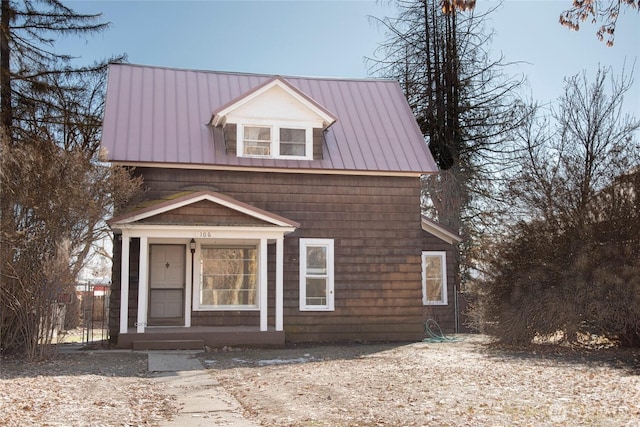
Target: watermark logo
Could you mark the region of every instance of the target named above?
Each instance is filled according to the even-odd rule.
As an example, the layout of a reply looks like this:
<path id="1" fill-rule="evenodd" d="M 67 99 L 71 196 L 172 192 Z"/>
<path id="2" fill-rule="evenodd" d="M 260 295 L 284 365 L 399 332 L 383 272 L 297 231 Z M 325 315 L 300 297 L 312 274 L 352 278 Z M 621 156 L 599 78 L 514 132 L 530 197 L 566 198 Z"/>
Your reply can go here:
<path id="1" fill-rule="evenodd" d="M 550 406 L 549 411 L 549 417 L 552 422 L 557 423 L 564 423 L 567 419 L 567 412 L 566 407 L 563 403 L 559 402 L 555 402 Z"/>

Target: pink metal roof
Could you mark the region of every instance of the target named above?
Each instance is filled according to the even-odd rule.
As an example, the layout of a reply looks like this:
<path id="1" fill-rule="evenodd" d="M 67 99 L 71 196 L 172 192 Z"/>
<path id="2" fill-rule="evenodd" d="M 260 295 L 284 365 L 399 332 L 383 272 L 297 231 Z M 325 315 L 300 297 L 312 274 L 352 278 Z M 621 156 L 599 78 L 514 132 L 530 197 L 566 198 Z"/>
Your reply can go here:
<path id="1" fill-rule="evenodd" d="M 225 151 L 222 129 L 206 125 L 214 112 L 276 76 L 188 70 L 122 64 L 110 64 L 102 140 L 102 145 L 107 149 L 110 160 L 123 164 L 155 163 L 182 164 L 195 167 L 254 167 L 258 168 L 379 173 L 434 173 L 437 168 L 416 122 L 397 82 L 388 80 L 281 77 L 338 119 L 325 133 L 324 159 L 320 160 L 293 160 L 250 158 L 240 158 Z"/>

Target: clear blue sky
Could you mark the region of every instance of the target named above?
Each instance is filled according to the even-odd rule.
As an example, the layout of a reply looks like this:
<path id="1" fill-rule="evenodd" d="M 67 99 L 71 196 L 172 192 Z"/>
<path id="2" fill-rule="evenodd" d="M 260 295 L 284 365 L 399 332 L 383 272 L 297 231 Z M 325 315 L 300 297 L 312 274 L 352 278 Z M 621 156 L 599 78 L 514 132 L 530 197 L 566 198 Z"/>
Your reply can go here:
<path id="1" fill-rule="evenodd" d="M 384 36 L 380 29 L 369 22 L 367 16 L 394 16 L 394 10 L 387 3 L 373 0 L 329 1 L 173 1 L 75 0 L 64 3 L 81 13 L 103 13 L 104 20 L 112 22 L 112 27 L 104 33 L 87 39 L 70 38 L 56 46 L 59 51 L 81 57 L 82 62 L 126 53 L 130 63 L 185 68 L 291 75 L 341 77 L 368 77 L 368 70 L 363 58 L 372 55 Z M 625 109 L 640 119 L 640 12 L 629 10 L 619 18 L 614 47 L 608 48 L 594 36 L 597 26 L 585 23 L 579 32 L 572 32 L 558 24 L 559 13 L 570 5 L 571 0 L 506 0 L 490 17 L 486 25 L 496 33 L 489 50 L 504 55 L 506 61 L 521 63 L 507 70 L 512 74 L 522 73 L 528 78 L 532 98 L 544 103 L 552 101 L 562 94 L 563 78 L 586 70 L 591 77 L 599 65 L 612 66 L 615 74 L 620 73 L 625 62 L 628 73 L 635 62 L 635 83 L 625 100 Z M 478 0 L 477 7 L 481 10 L 498 5 L 496 1 Z"/>

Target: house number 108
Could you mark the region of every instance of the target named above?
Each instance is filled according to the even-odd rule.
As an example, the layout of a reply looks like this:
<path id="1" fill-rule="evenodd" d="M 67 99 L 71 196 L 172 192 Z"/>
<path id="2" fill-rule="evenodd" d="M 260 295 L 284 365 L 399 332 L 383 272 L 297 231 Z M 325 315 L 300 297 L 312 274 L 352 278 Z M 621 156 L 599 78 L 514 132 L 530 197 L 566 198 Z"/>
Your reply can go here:
<path id="1" fill-rule="evenodd" d="M 211 238 L 213 237 L 213 233 L 209 231 L 200 231 L 202 232 L 198 232 L 198 237 L 203 238 Z"/>

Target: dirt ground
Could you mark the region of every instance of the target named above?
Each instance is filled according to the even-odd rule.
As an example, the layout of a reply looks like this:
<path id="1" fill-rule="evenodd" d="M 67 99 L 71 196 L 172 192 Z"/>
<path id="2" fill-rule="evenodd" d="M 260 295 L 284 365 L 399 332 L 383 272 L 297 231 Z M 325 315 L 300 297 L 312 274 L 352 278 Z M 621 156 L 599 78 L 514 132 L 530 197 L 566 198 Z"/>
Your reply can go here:
<path id="1" fill-rule="evenodd" d="M 266 351 L 217 352 L 204 355 L 203 361 L 217 379 L 241 402 L 248 416 L 266 426 L 528 426 L 567 425 L 610 426 L 640 426 L 640 351 L 604 351 L 597 353 L 547 351 L 541 354 L 492 349 L 484 337 L 465 336 L 457 342 L 313 347 Z"/>
<path id="2" fill-rule="evenodd" d="M 605 350 L 597 353 L 553 350 L 525 352 L 496 349 L 484 337 L 464 336 L 454 342 L 436 343 L 300 346 L 274 350 L 225 349 L 200 354 L 199 358 L 212 376 L 241 402 L 246 417 L 264 426 L 499 426 L 546 426 L 550 425 L 603 426 L 640 426 L 640 350 Z M 0 426 L 152 426 L 172 417 L 179 408 L 169 393 L 148 375 L 145 353 L 80 351 L 72 354 L 62 354 L 50 362 L 34 364 L 4 359 L 0 365 Z"/>
<path id="3" fill-rule="evenodd" d="M 147 377 L 147 354 L 139 353 L 78 351 L 70 354 L 58 354 L 53 360 L 39 363 L 28 363 L 14 359 L 0 359 L 0 426 L 14 427 L 33 426 L 144 426 L 156 425 L 158 421 L 171 417 L 176 410 L 173 399 L 160 384 Z"/>

